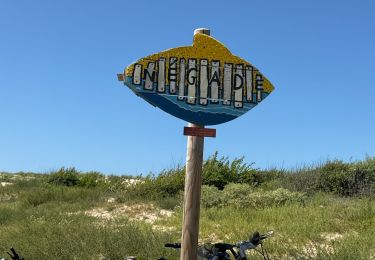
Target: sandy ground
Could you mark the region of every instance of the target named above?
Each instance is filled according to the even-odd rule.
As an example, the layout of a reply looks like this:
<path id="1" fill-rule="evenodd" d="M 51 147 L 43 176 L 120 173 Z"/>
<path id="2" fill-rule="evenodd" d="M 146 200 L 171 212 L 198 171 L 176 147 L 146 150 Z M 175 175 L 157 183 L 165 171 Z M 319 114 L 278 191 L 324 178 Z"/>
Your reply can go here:
<path id="1" fill-rule="evenodd" d="M 6 186 L 13 185 L 13 183 L 7 182 L 2 182 L 0 183 L 1 185 L 0 186 L 5 187 Z"/>
<path id="2" fill-rule="evenodd" d="M 113 207 L 113 209 L 99 208 L 95 208 L 84 212 L 85 215 L 94 217 L 99 219 L 106 220 L 111 220 L 122 217 L 126 216 L 131 220 L 143 221 L 147 223 L 152 224 L 156 221 L 160 219 L 165 218 L 172 216 L 173 211 L 158 208 L 151 204 L 138 204 L 132 205 L 120 204 Z M 110 203 L 114 203 L 114 199 L 111 198 L 107 201 Z"/>

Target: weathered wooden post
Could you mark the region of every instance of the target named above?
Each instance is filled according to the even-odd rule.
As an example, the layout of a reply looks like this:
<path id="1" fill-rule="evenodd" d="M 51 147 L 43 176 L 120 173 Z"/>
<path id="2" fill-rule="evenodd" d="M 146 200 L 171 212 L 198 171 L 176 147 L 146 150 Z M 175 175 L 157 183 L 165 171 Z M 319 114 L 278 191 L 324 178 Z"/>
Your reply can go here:
<path id="1" fill-rule="evenodd" d="M 188 136 L 187 142 L 186 168 L 184 198 L 183 219 L 181 245 L 181 258 L 179 259 L 193 260 L 197 258 L 197 251 L 199 228 L 200 203 L 202 176 L 203 151 L 204 145 L 204 137 L 198 136 Z M 201 127 L 190 123 L 189 127 L 198 128 Z"/>
<path id="2" fill-rule="evenodd" d="M 204 142 L 204 136 L 196 136 L 188 135 L 187 142 L 186 167 L 185 178 L 184 200 L 183 217 L 181 245 L 181 255 L 180 259 L 189 260 L 193 260 L 197 259 L 197 252 L 199 229 L 200 205 L 202 178 L 202 174 Z M 207 29 L 196 29 L 193 34 L 202 33 L 210 36 L 210 31 Z M 194 128 L 203 128 L 205 127 L 189 123 L 187 127 Z"/>
<path id="3" fill-rule="evenodd" d="M 207 125 L 215 125 L 227 122 L 242 115 L 257 105 L 273 91 L 274 87 L 255 67 L 245 60 L 232 54 L 222 43 L 211 37 L 209 29 L 196 29 L 194 33 L 193 45 L 175 48 L 164 51 L 144 57 L 128 66 L 122 74 L 118 74 L 118 79 L 130 88 L 136 94 L 151 104 L 174 116 L 189 122 L 188 126 L 184 128 L 184 135 L 188 136 L 187 144 L 186 167 L 182 237 L 181 260 L 197 260 L 197 252 L 199 228 L 200 201 L 202 178 L 202 172 L 204 137 L 216 137 L 216 129 L 203 128 Z"/>

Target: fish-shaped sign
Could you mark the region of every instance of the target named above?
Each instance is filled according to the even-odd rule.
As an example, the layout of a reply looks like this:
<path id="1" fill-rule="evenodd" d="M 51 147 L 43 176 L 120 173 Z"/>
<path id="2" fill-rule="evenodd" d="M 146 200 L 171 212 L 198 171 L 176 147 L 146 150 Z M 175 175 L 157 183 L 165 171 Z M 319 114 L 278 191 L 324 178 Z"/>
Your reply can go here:
<path id="1" fill-rule="evenodd" d="M 250 110 L 267 97 L 274 89 L 273 85 L 253 65 L 241 58 L 234 55 L 221 43 L 212 37 L 205 34 L 198 33 L 194 35 L 194 40 L 192 46 L 174 48 L 144 57 L 128 66 L 122 74 L 118 74 L 118 79 L 126 85 L 139 96 L 155 106 L 174 116 L 189 122 L 203 126 L 220 124 L 235 119 Z"/>

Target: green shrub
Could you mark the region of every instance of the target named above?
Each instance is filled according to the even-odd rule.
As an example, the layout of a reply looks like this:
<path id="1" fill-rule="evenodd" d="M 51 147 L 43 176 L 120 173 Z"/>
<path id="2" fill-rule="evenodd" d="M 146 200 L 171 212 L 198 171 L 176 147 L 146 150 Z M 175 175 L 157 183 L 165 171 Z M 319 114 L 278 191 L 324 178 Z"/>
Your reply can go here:
<path id="1" fill-rule="evenodd" d="M 244 184 L 229 184 L 222 191 L 212 186 L 203 186 L 202 193 L 202 206 L 207 208 L 218 207 L 233 206 L 237 208 L 262 208 L 276 206 L 280 206 L 292 203 L 304 203 L 305 195 L 299 192 L 292 192 L 283 188 L 271 191 L 265 191 L 261 190 L 255 191 L 250 185 Z"/>
<path id="2" fill-rule="evenodd" d="M 374 190 L 375 178 L 375 158 L 368 158 L 364 161 L 353 163 L 344 163 L 341 161 L 333 161 L 329 162 L 320 169 L 320 177 L 318 185 L 318 188 L 323 191 L 333 192 L 334 193 L 343 196 L 366 195 L 373 194 Z"/>
<path id="3" fill-rule="evenodd" d="M 241 173 L 237 181 L 239 183 L 245 183 L 250 185 L 254 187 L 258 187 L 267 186 L 268 183 L 273 182 L 281 177 L 282 177 L 285 172 L 282 170 L 272 169 L 268 170 L 248 169 L 248 170 Z"/>
<path id="4" fill-rule="evenodd" d="M 220 159 L 217 158 L 218 154 L 217 151 L 215 154 L 210 157 L 203 163 L 202 182 L 205 185 L 211 185 L 216 187 L 220 189 L 223 189 L 225 185 L 234 180 L 232 175 L 231 177 L 229 162 L 228 158 L 223 157 Z"/>
<path id="5" fill-rule="evenodd" d="M 356 173 L 357 192 L 361 195 L 374 195 L 375 193 L 375 157 L 370 158 L 369 156 L 365 161 L 358 162 L 355 169 Z"/>
<path id="6" fill-rule="evenodd" d="M 346 187 L 345 183 L 348 179 L 348 175 L 350 166 L 342 161 L 337 160 L 333 161 L 329 161 L 319 169 L 319 173 L 318 188 L 319 189 L 326 192 L 333 192 L 342 195 L 348 187 Z"/>
<path id="7" fill-rule="evenodd" d="M 254 192 L 254 188 L 248 184 L 242 184 L 230 183 L 224 188 L 223 193 L 225 199 L 233 201 L 240 200 L 242 200 L 242 198 L 246 197 L 250 194 Z"/>
<path id="8" fill-rule="evenodd" d="M 75 186 L 79 184 L 79 171 L 77 171 L 74 167 L 66 168 L 62 167 L 56 172 L 51 173 L 48 179 L 48 183 L 65 186 Z"/>
<path id="9" fill-rule="evenodd" d="M 99 185 L 103 185 L 105 182 L 105 178 L 101 173 L 92 171 L 94 172 L 90 172 L 82 174 L 81 174 L 78 176 L 79 180 L 78 185 L 82 187 L 91 188 L 95 187 Z"/>
<path id="10" fill-rule="evenodd" d="M 10 179 L 10 174 L 2 172 L 0 172 L 0 182 L 9 182 L 11 178 Z"/>
<path id="11" fill-rule="evenodd" d="M 231 163 L 228 157 L 224 157 L 218 158 L 218 152 L 216 152 L 206 160 L 203 165 L 202 182 L 205 185 L 211 185 L 216 187 L 221 190 L 229 183 L 244 183 L 253 184 L 257 181 L 254 178 L 254 174 L 258 171 L 252 168 L 252 164 L 248 164 L 244 162 L 244 157 L 235 158 Z"/>
<path id="12" fill-rule="evenodd" d="M 114 192 L 123 191 L 126 187 L 123 182 L 130 177 L 128 176 L 123 176 L 109 175 L 104 178 L 104 182 L 103 186 L 104 186 L 110 191 Z"/>
<path id="13" fill-rule="evenodd" d="M 144 178 L 139 178 L 140 180 L 137 184 L 133 185 L 124 185 L 124 187 L 126 194 L 129 198 L 151 199 L 151 200 L 163 198 L 168 197 L 173 197 L 177 196 L 183 190 L 184 186 L 185 171 L 184 168 L 178 167 L 179 168 L 168 170 L 164 170 L 157 176 L 151 174 Z"/>
<path id="14" fill-rule="evenodd" d="M 184 189 L 185 172 L 185 168 L 177 167 L 176 169 L 166 170 L 163 171 L 154 179 L 153 184 L 157 190 L 157 193 L 162 196 L 174 196 L 178 195 L 179 192 Z"/>
<path id="15" fill-rule="evenodd" d="M 223 206 L 224 202 L 223 201 L 224 197 L 219 189 L 214 186 L 212 186 L 204 185 L 203 187 L 202 185 L 201 204 L 202 206 L 206 208 L 210 208 Z"/>
<path id="16" fill-rule="evenodd" d="M 295 170 L 286 172 L 276 175 L 275 179 L 271 181 L 274 188 L 277 187 L 282 187 L 294 191 L 300 191 L 305 192 L 311 195 L 318 192 L 326 192 L 335 194 L 341 196 L 374 196 L 375 192 L 375 158 L 366 158 L 366 160 L 357 162 L 346 163 L 339 160 L 328 161 L 314 167 L 305 167 Z"/>
<path id="17" fill-rule="evenodd" d="M 249 164 L 244 161 L 244 156 L 230 161 L 227 157 L 219 157 L 217 151 L 203 163 L 202 180 L 203 185 L 213 186 L 222 191 L 229 183 L 247 184 L 251 187 L 272 190 L 282 188 L 292 191 L 302 192 L 311 195 L 317 192 L 326 192 L 344 196 L 375 196 L 375 158 L 367 158 L 363 161 L 347 163 L 339 160 L 328 161 L 321 164 L 288 171 L 275 169 L 261 170 L 253 168 L 253 163 Z M 124 200 L 137 198 L 143 200 L 156 200 L 169 197 L 177 197 L 184 190 L 185 167 L 180 166 L 174 169 L 164 170 L 157 175 L 149 175 L 145 177 L 137 177 L 140 181 L 135 185 L 127 185 L 126 180 L 130 176 L 104 176 L 98 172 L 81 173 L 74 168 L 62 168 L 48 175 L 27 173 L 18 173 L 14 178 L 11 174 L 1 173 L 0 177 L 4 180 L 11 180 L 14 184 L 13 188 L 29 188 L 38 187 L 46 183 L 64 186 L 79 186 L 89 188 L 100 186 L 110 192 L 117 193 L 126 192 L 120 199 Z"/>
<path id="18" fill-rule="evenodd" d="M 277 178 L 277 183 L 276 188 L 284 188 L 289 190 L 294 191 L 304 192 L 311 195 L 319 191 L 318 185 L 320 177 L 319 171 L 314 168 L 305 167 L 303 168 L 292 171 L 288 171 L 290 172 L 285 171 L 282 175 Z"/>

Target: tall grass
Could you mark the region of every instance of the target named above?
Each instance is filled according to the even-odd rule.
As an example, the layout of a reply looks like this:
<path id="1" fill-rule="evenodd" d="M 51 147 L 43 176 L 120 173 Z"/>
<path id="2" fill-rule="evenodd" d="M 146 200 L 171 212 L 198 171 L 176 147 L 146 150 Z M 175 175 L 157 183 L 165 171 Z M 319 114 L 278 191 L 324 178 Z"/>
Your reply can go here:
<path id="1" fill-rule="evenodd" d="M 246 239 L 255 230 L 262 232 L 273 229 L 276 235 L 264 243 L 273 259 L 369 259 L 375 256 L 374 246 L 375 240 L 375 204 L 374 200 L 375 184 L 375 158 L 367 158 L 363 161 L 347 163 L 335 160 L 316 165 L 288 171 L 276 169 L 266 170 L 255 169 L 252 163 L 248 164 L 241 158 L 230 160 L 215 153 L 204 164 L 200 227 L 200 242 L 216 242 L 220 241 L 233 242 Z M 1 172 L 0 179 L 13 184 L 0 188 L 0 255 L 4 255 L 12 245 L 27 259 L 98 259 L 100 255 L 112 259 L 120 259 L 128 255 L 134 255 L 141 259 L 156 259 L 162 256 L 177 260 L 180 252 L 163 248 L 165 242 L 178 242 L 181 236 L 182 202 L 182 193 L 184 186 L 184 167 L 179 167 L 163 171 L 157 175 L 139 176 L 136 186 L 127 182 L 128 176 L 105 176 L 97 172 L 84 173 L 72 168 L 63 168 L 44 175 L 28 173 L 9 174 Z M 160 219 L 153 224 L 133 220 L 126 213 L 116 218 L 106 220 L 88 216 L 85 211 L 100 208 L 113 210 L 126 204 L 135 204 L 141 202 L 175 211 L 172 217 Z"/>
<path id="2" fill-rule="evenodd" d="M 130 222 L 125 219 L 112 223 L 101 223 L 93 224 L 93 219 L 83 215 L 74 215 L 68 216 L 61 214 L 51 214 L 47 217 L 41 216 L 36 217 L 32 215 L 24 220 L 7 226 L 6 228 L 1 227 L 0 252 L 4 252 L 12 246 L 18 249 L 19 253 L 27 259 L 98 259 L 100 255 L 112 259 L 123 259 L 124 256 L 135 255 L 142 256 L 138 259 L 156 259 L 164 255 L 171 257 L 173 252 L 169 252 L 163 249 L 162 243 L 172 240 L 168 234 L 159 233 L 155 233 L 150 226 L 144 225 L 138 223 Z M 54 210 L 50 208 L 49 211 Z"/>
<path id="3" fill-rule="evenodd" d="M 265 241 L 265 246 L 271 255 L 273 259 L 306 259 L 310 258 L 325 259 L 369 259 L 370 255 L 375 253 L 373 249 L 375 228 L 374 224 L 375 204 L 372 200 L 367 199 L 339 198 L 325 194 L 317 194 L 308 199 L 303 206 L 297 203 L 285 205 L 281 207 L 276 206 L 263 208 L 239 208 L 235 206 L 201 208 L 200 229 L 199 237 L 202 242 L 224 241 L 232 243 L 247 239 L 255 231 L 265 232 L 273 229 L 275 236 Z M 172 219 L 162 220 L 161 224 L 176 226 L 178 231 L 181 227 L 182 210 L 178 208 L 177 213 Z M 338 237 L 334 240 L 330 240 L 330 236 Z"/>

